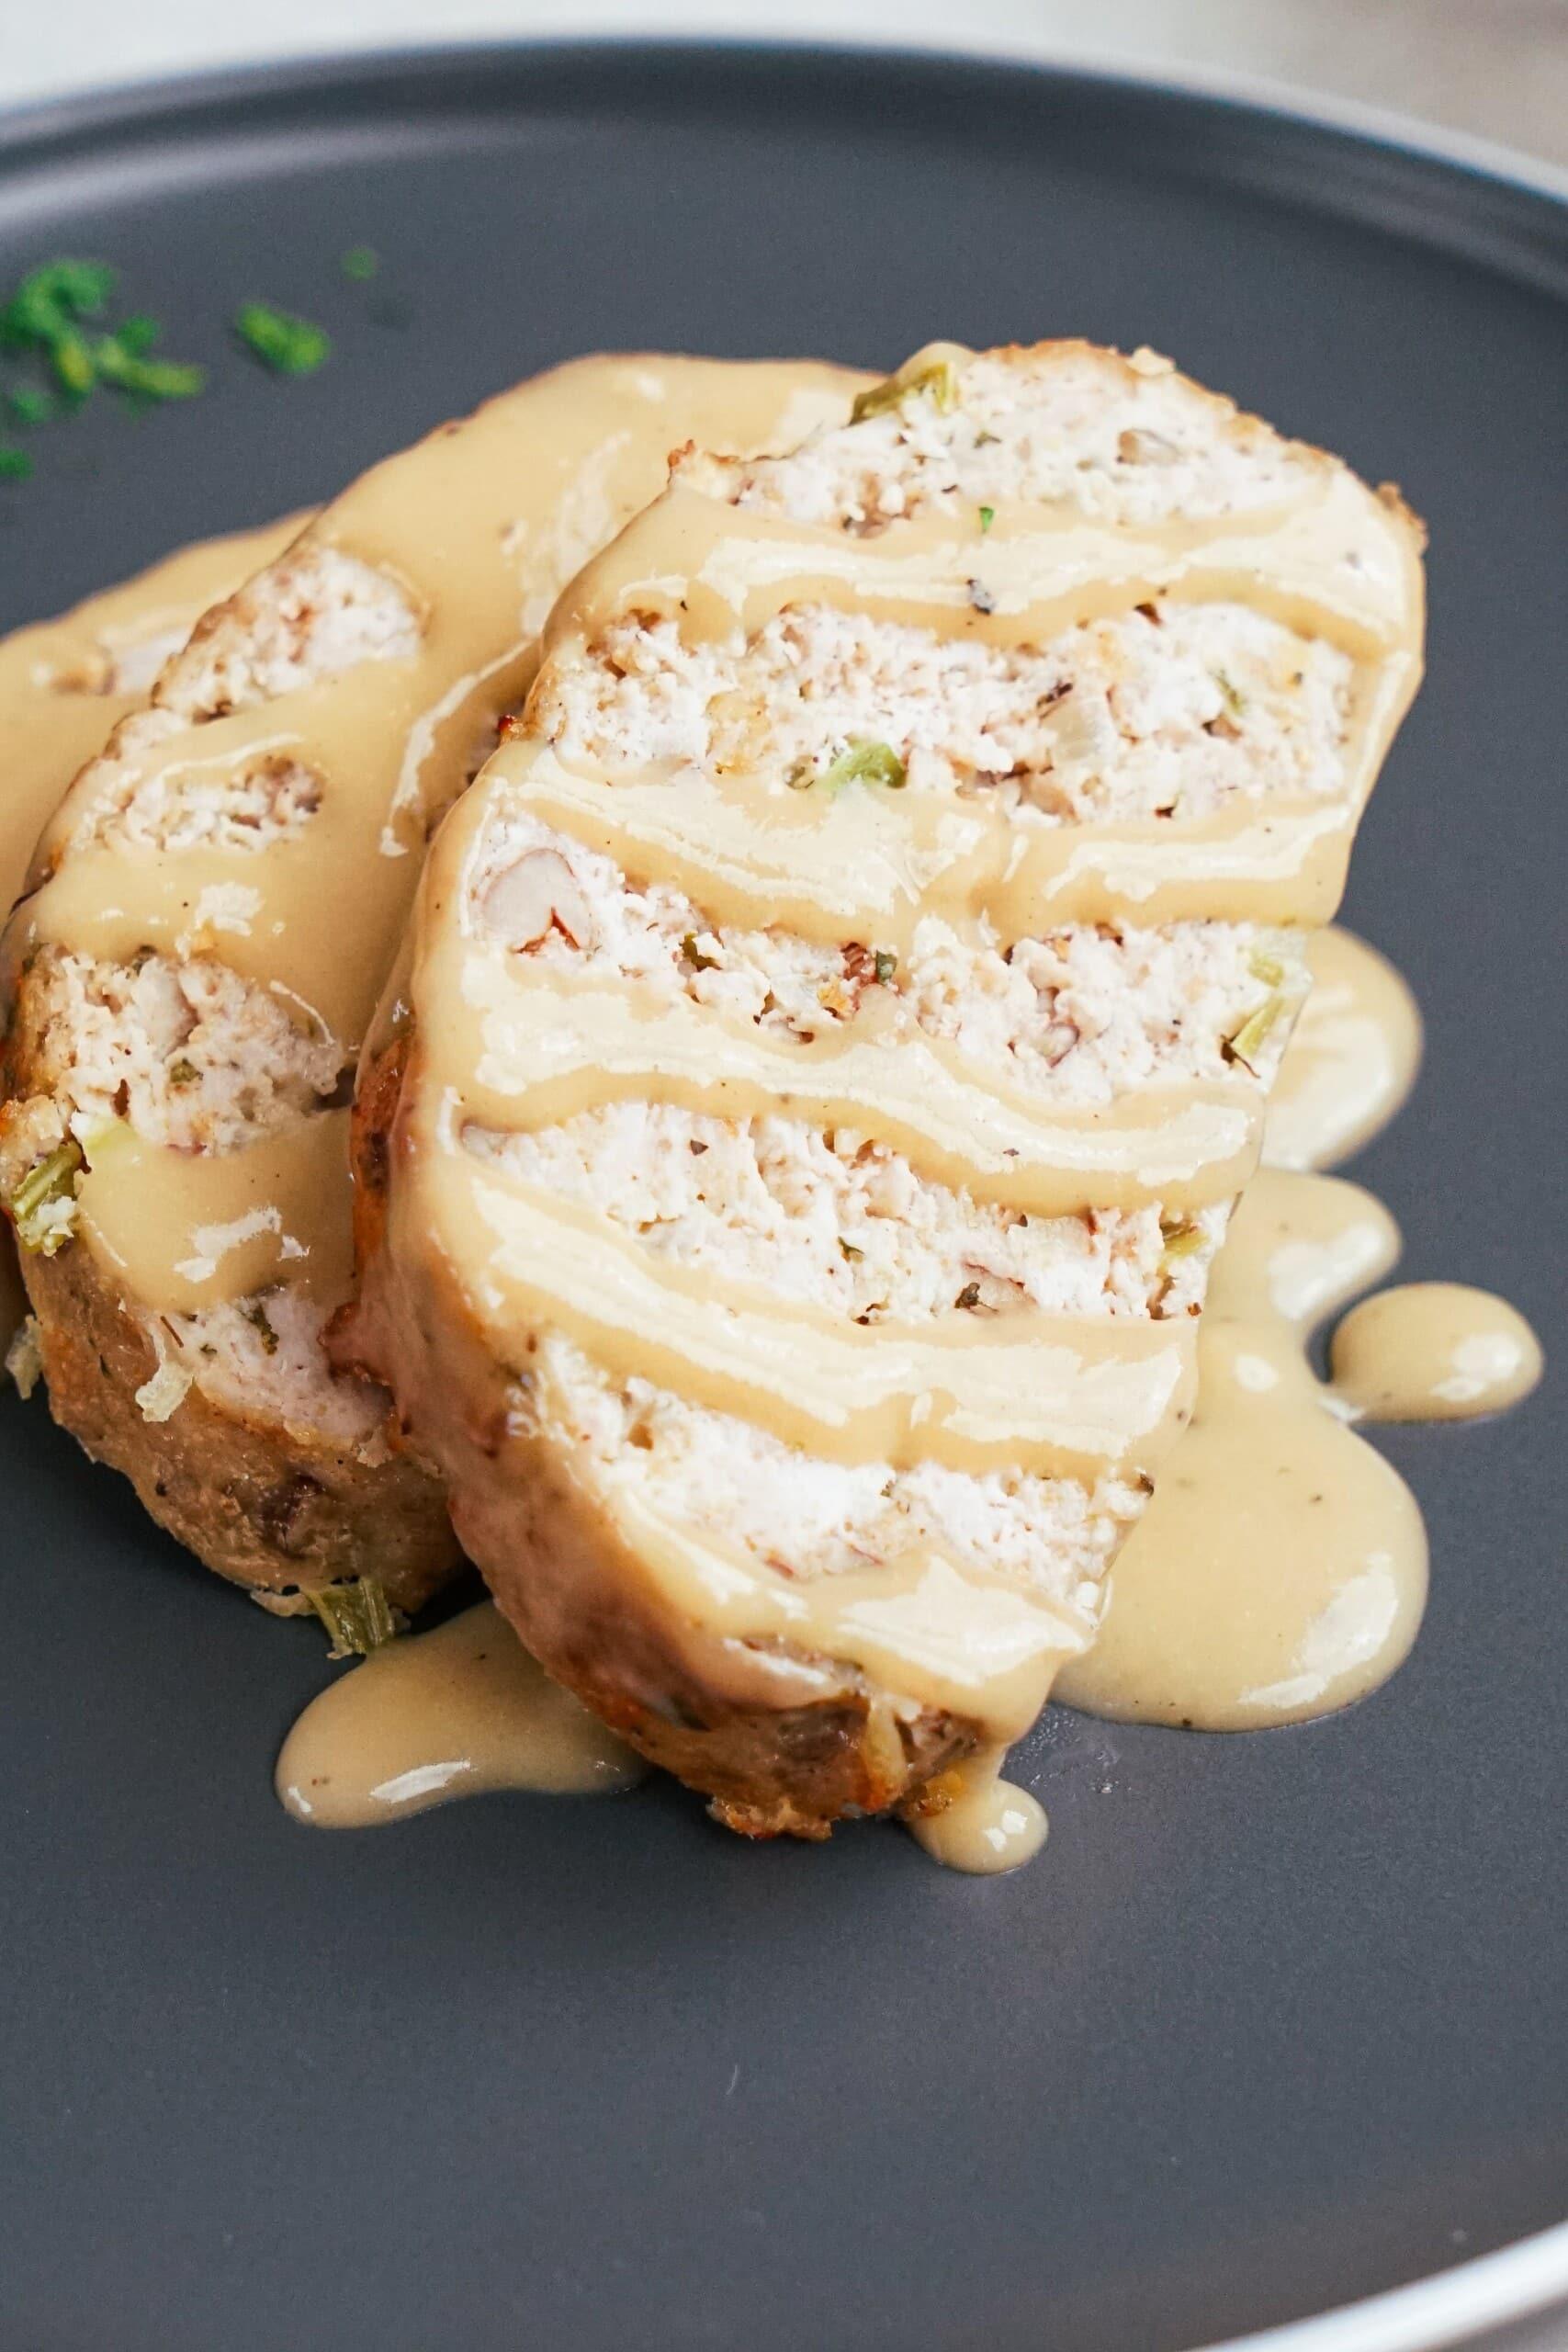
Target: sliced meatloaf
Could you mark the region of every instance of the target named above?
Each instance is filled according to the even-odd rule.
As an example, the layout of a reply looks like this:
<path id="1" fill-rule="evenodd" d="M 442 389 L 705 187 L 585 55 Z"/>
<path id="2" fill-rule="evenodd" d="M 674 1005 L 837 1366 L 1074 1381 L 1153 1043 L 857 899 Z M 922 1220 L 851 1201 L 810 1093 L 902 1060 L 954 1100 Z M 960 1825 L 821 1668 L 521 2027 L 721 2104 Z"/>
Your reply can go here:
<path id="1" fill-rule="evenodd" d="M 1056 1664 L 1092 1639 L 1104 1577 L 1190 1408 L 1193 1323 L 1305 981 L 1304 942 L 1336 900 L 1356 820 L 1421 667 L 1420 531 L 1399 502 L 1189 382 L 1156 356 L 1054 344 L 980 354 L 935 345 L 788 456 L 747 463 L 688 453 L 664 495 L 562 595 L 525 715 L 442 831 L 418 898 L 408 980 L 368 1057 L 355 1110 L 362 1297 L 338 1344 L 392 1389 L 403 1427 L 448 1486 L 457 1529 L 525 1641 L 552 1673 L 745 1833 L 821 1835 L 845 1812 L 933 1808 L 1033 1719 Z"/>
<path id="2" fill-rule="evenodd" d="M 534 380 L 374 469 L 325 509 L 283 554 L 204 618 L 64 800 L 7 937 L 11 999 L 1 1163 L 38 1323 L 52 1410 L 95 1454 L 128 1474 L 151 1513 L 216 1569 L 285 1609 L 318 1604 L 345 1638 L 369 1638 L 443 1581 L 456 1556 L 439 1484 L 394 1443 L 380 1390 L 328 1368 L 320 1338 L 348 1279 L 346 1101 L 355 1057 L 396 945 L 429 833 L 494 742 L 496 719 L 528 686 L 540 624 L 561 583 L 664 480 L 669 449 L 694 435 L 747 452 L 789 445 L 821 417 L 843 414 L 859 379 L 818 366 L 741 365 L 642 356 L 581 360 Z"/>

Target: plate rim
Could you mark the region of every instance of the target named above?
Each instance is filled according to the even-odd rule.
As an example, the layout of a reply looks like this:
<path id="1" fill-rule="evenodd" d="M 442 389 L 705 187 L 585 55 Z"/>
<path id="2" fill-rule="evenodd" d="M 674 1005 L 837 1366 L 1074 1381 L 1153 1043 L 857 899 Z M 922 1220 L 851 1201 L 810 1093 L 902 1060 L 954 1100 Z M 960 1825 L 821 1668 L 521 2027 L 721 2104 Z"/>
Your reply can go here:
<path id="1" fill-rule="evenodd" d="M 745 30 L 728 30 L 676 14 L 655 34 L 629 34 L 614 22 L 598 29 L 547 30 L 518 38 L 474 37 L 293 50 L 277 57 L 260 52 L 201 70 L 119 78 L 0 104 L 0 164 L 74 128 L 110 131 L 172 109 L 185 114 L 257 95 L 322 90 L 350 81 L 394 81 L 412 72 L 489 62 L 514 63 L 536 56 L 590 62 L 595 54 L 715 54 L 763 63 L 772 55 L 927 66 L 987 64 L 1045 81 L 1123 88 L 1148 96 L 1208 102 L 1350 139 L 1364 149 L 1441 167 L 1506 190 L 1536 196 L 1562 209 L 1568 231 L 1568 165 L 1452 126 L 1431 123 L 1400 109 L 1252 72 L 1156 59 L 1145 66 L 1111 53 L 1060 49 L 1028 35 L 978 30 L 960 40 L 908 37 L 864 23 L 842 39 L 749 13 Z M 579 14 L 592 19 L 596 0 L 582 0 Z"/>
<path id="2" fill-rule="evenodd" d="M 156 127 L 160 117 L 191 118 L 255 99 L 326 95 L 335 86 L 389 86 L 411 75 L 547 57 L 558 64 L 634 55 L 722 58 L 759 66 L 784 54 L 805 61 L 884 63 L 929 70 L 977 63 L 1047 84 L 1135 93 L 1147 99 L 1218 103 L 1233 112 L 1347 139 L 1370 154 L 1388 155 L 1501 191 L 1542 198 L 1568 241 L 1568 168 L 1492 140 L 1376 105 L 1259 74 L 1161 59 L 1145 65 L 1101 53 L 1065 50 L 1028 34 L 977 31 L 960 40 L 912 37 L 861 24 L 845 39 L 750 15 L 741 32 L 676 16 L 650 35 L 611 27 L 501 39 L 481 36 L 262 54 L 189 73 L 161 73 L 35 96 L 0 107 L 0 182 L 46 162 L 50 149 L 89 133 L 95 140 Z M 1476 2333 L 1545 2313 L 1568 2295 L 1568 2218 L 1544 2229 L 1383 2291 L 1289 2323 L 1191 2347 L 1191 2352 L 1440 2352 L 1467 2344 L 1483 2352 Z"/>

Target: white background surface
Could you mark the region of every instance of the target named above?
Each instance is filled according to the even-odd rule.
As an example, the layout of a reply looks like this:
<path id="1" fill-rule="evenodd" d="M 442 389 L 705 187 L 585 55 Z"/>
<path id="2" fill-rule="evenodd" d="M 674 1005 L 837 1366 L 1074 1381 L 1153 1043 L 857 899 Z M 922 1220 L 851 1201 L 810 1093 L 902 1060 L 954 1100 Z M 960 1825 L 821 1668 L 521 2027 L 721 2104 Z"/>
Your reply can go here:
<path id="1" fill-rule="evenodd" d="M 214 0 L 0 0 L 0 105 L 162 74 L 280 56 L 463 39 L 682 30 L 1005 46 L 1062 58 L 1250 75 L 1403 112 L 1568 166 L 1568 0 L 257 0 L 248 8 L 214 6 Z M 1496 2352 L 1568 2352 L 1568 2317 L 1529 2323 L 1493 2340 Z"/>

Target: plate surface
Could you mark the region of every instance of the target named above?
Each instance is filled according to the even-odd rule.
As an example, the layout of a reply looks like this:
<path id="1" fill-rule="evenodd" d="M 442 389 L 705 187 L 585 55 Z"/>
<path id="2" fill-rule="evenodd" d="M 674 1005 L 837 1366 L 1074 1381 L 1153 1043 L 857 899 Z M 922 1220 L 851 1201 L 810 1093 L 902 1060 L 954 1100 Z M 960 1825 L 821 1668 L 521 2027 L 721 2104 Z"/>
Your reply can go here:
<path id="1" fill-rule="evenodd" d="M 0 2050 L 6 2116 L 0 2335 L 6 2352 L 512 2352 L 515 2346 L 1168 2352 L 1389 2288 L 1559 2220 L 1568 2200 L 1568 1903 L 1559 1825 L 1568 1751 L 1561 1380 L 1499 1424 L 1386 1438 L 1429 1517 L 1435 1592 L 1415 1659 L 1372 1702 L 1318 1726 L 1229 1739 L 1107 1727 L 1054 1710 L 1018 1759 L 1054 1822 L 1041 1863 L 1005 1882 L 944 1876 L 892 1829 L 842 1833 L 828 1849 L 743 1848 L 672 1787 L 602 1804 L 490 1799 L 357 1838 L 306 1834 L 274 1805 L 269 1764 L 292 1713 L 330 1674 L 315 1631 L 266 1621 L 144 1526 L 126 1489 L 12 1396 L 0 1406 L 6 1606 Z M 1416 1101 L 1366 1162 L 1407 1233 L 1405 1272 L 1494 1285 L 1526 1306 L 1562 1364 L 1562 656 L 1568 215 L 1544 197 L 1325 130 L 1216 101 L 1017 67 L 801 52 L 587 48 L 460 53 L 247 76 L 16 119 L 0 130 L 0 275 L 63 250 L 112 258 L 176 350 L 217 363 L 208 398 L 138 419 L 96 407 L 45 442 L 33 482 L 0 495 L 0 624 L 51 611 L 191 536 L 281 513 L 524 372 L 596 345 L 821 353 L 880 366 L 938 333 L 977 343 L 1059 333 L 1156 345 L 1278 422 L 1404 485 L 1433 526 L 1431 675 L 1366 823 L 1348 912 L 1416 981 L 1431 1035 Z M 333 325 L 333 364 L 286 384 L 224 355 L 222 320 L 254 292 Z M 386 257 L 372 288 L 344 283 L 337 257 L 365 241 Z"/>

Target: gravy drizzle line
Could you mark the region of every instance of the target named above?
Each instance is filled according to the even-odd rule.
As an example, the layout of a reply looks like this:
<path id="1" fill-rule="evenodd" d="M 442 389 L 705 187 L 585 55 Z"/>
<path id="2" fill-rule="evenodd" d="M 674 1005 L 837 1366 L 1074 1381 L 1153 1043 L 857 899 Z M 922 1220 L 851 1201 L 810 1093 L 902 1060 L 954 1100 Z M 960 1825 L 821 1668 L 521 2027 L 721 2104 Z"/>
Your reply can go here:
<path id="1" fill-rule="evenodd" d="M 299 514 L 255 531 L 214 538 L 182 549 L 130 581 L 94 595 L 58 618 L 24 627 L 0 641 L 0 741 L 5 746 L 5 797 L 0 808 L 0 914 L 7 912 L 22 889 L 34 844 L 81 767 L 100 750 L 118 721 L 146 704 L 148 689 L 115 685 L 116 665 L 152 646 L 172 652 L 210 606 L 235 592 L 251 574 L 282 552 L 308 518 Z"/>
<path id="2" fill-rule="evenodd" d="M 562 831 L 592 848 L 618 836 L 622 795 L 653 780 L 593 769 L 574 775 L 526 721 L 490 763 L 486 785 L 443 829 L 416 916 L 417 1035 L 398 1122 L 402 1170 L 390 1200 L 389 1261 L 439 1264 L 462 1283 L 482 1323 L 568 1332 L 613 1381 L 635 1374 L 848 1463 L 932 1457 L 972 1470 L 1007 1463 L 1082 1476 L 1098 1467 L 1151 1470 L 1187 1418 L 1190 1324 L 1017 1316 L 1001 1321 L 1029 1338 L 1047 1394 L 1003 1339 L 948 1349 L 944 1317 L 924 1338 L 878 1326 L 858 1370 L 840 1326 L 657 1261 L 595 1218 L 532 1188 L 468 1148 L 469 1119 L 521 1128 L 530 1109 L 495 1078 L 485 1022 L 502 984 L 475 883 L 486 818 L 539 786 Z M 1354 664 L 1333 856 L 1299 852 L 1269 876 L 1237 875 L 1225 912 L 1310 922 L 1333 910 L 1356 817 L 1420 673 L 1421 582 L 1415 537 L 1391 507 L 1339 469 L 1258 514 L 1158 527 L 1110 526 L 1061 506 L 998 506 L 986 548 L 987 610 L 969 594 L 980 523 L 942 514 L 893 522 L 874 540 L 738 508 L 677 480 L 568 589 L 545 631 L 544 659 L 570 661 L 625 614 L 665 616 L 687 640 L 743 644 L 785 605 L 824 603 L 997 643 L 1045 642 L 1066 626 L 1157 599 L 1236 597 L 1341 645 Z M 1060 1618 L 1000 1577 L 962 1574 L 919 1545 L 857 1576 L 790 1579 L 687 1527 L 661 1522 L 618 1487 L 603 1498 L 666 1632 L 701 1651 L 707 1678 L 723 1686 L 737 1669 L 736 1642 L 784 1637 L 801 1651 L 864 1668 L 896 1690 L 982 1724 L 987 1742 L 1005 1745 L 1038 1711 L 1071 1641 Z M 776 819 L 787 779 L 761 773 L 694 782 L 685 770 L 668 779 L 657 872 L 688 888 L 716 928 L 743 927 L 813 826 L 828 827 L 819 794 L 803 817 Z M 652 1048 L 660 1026 L 645 987 L 556 989 L 548 1001 L 569 1069 L 609 1067 L 644 1100 L 682 1099 L 683 1079 Z M 1106 1133 L 1062 1181 L 1061 1206 L 1093 1207 L 1110 1185 L 1179 1210 L 1202 1198 L 1201 1165 L 1140 1189 Z M 1008 928 L 1005 893 L 1026 827 L 982 811 L 980 842 L 964 878 L 968 917 Z M 688 1024 L 716 1057 L 732 1116 L 791 1099 L 752 1051 L 741 1067 L 720 1018 L 702 1007 Z M 858 865 L 844 860 L 817 917 L 835 942 L 881 940 L 888 893 L 868 899 Z M 940 902 L 940 870 L 897 848 L 882 868 L 906 928 Z M 1124 1376 L 1133 1330 L 1168 1360 L 1161 1408 L 1152 1417 L 1150 1385 Z M 1092 877 L 1081 902 L 1069 881 L 1038 921 L 1077 919 L 1100 903 L 1104 881 Z M 900 1130 L 886 1096 L 857 1102 L 856 1129 L 886 1141 Z M 1064 872 L 1098 827 L 1040 828 Z M 886 842 L 929 822 L 912 792 L 879 821 Z M 973 1136 L 953 1136 L 953 1166 L 981 1191 L 987 1174 Z M 548 1418 L 554 1393 L 547 1352 L 532 1357 L 533 1410 Z M 713 854 L 703 820 L 716 800 L 739 812 Z M 1179 874 L 1189 829 L 1169 820 L 1157 854 Z M 1207 842 L 1256 826 L 1257 804 L 1208 824 Z M 851 785 L 837 803 L 878 802 L 877 791 Z M 529 1051 L 515 1012 L 505 1042 Z M 1253 1143 L 1261 1127 L 1262 1089 L 1253 1088 Z M 975 1673 L 993 1627 L 997 1657 Z"/>
<path id="3" fill-rule="evenodd" d="M 743 452 L 791 445 L 818 422 L 840 416 L 866 377 L 815 363 L 731 363 L 636 354 L 576 360 L 529 382 L 369 471 L 309 527 L 308 541 L 366 562 L 404 590 L 421 624 L 417 650 L 403 659 L 371 659 L 299 691 L 178 732 L 118 763 L 112 777 L 70 795 L 43 842 L 32 888 L 6 938 L 13 967 L 39 941 L 125 961 L 145 947 L 213 956 L 273 991 L 303 1026 L 336 1040 L 344 1066 L 356 1054 L 398 942 L 430 830 L 457 792 L 501 713 L 523 695 L 537 664 L 537 632 L 558 588 L 590 552 L 661 486 L 671 446 L 689 436 Z M 180 1270 L 203 1256 L 192 1230 L 232 1228 L 255 1214 L 267 1168 L 249 1151 L 193 1157 L 179 1187 L 167 1185 L 168 1158 L 149 1149 L 120 1163 L 113 1244 L 105 1217 L 83 1219 L 88 1247 L 103 1248 L 115 1281 L 151 1306 L 177 1304 L 189 1286 Z M 251 850 L 196 846 L 148 854 L 79 839 L 132 782 L 214 778 L 273 757 L 298 761 L 320 780 L 320 803 L 296 833 Z M 346 1162 L 340 1180 L 271 1203 L 300 1249 L 275 1254 L 261 1278 L 288 1283 L 341 1267 L 347 1193 Z M 230 1250 L 201 1284 L 203 1303 L 245 1295 L 258 1272 L 256 1250 Z M 297 1146 L 278 1164 L 294 1170 L 311 1147 Z"/>
<path id="4" fill-rule="evenodd" d="M 951 1043 L 863 1004 L 853 1024 L 807 1042 L 782 1039 L 682 995 L 667 1001 L 562 974 L 509 955 L 499 942 L 461 938 L 434 945 L 426 967 L 448 967 L 479 1036 L 479 1057 L 465 1091 L 465 1113 L 476 1123 L 513 1133 L 536 1132 L 607 1101 L 649 1098 L 734 1120 L 763 1115 L 782 1102 L 816 1125 L 870 1131 L 902 1151 L 923 1174 L 1028 1212 L 1055 1216 L 1082 1208 L 1089 1186 L 1100 1207 L 1135 1207 L 1156 1198 L 1195 1207 L 1235 1194 L 1256 1163 L 1260 1126 L 1258 1089 L 1249 1079 L 1130 1088 L 1106 1106 L 1059 1106 L 998 1076 L 976 1081 L 975 1062 Z"/>

